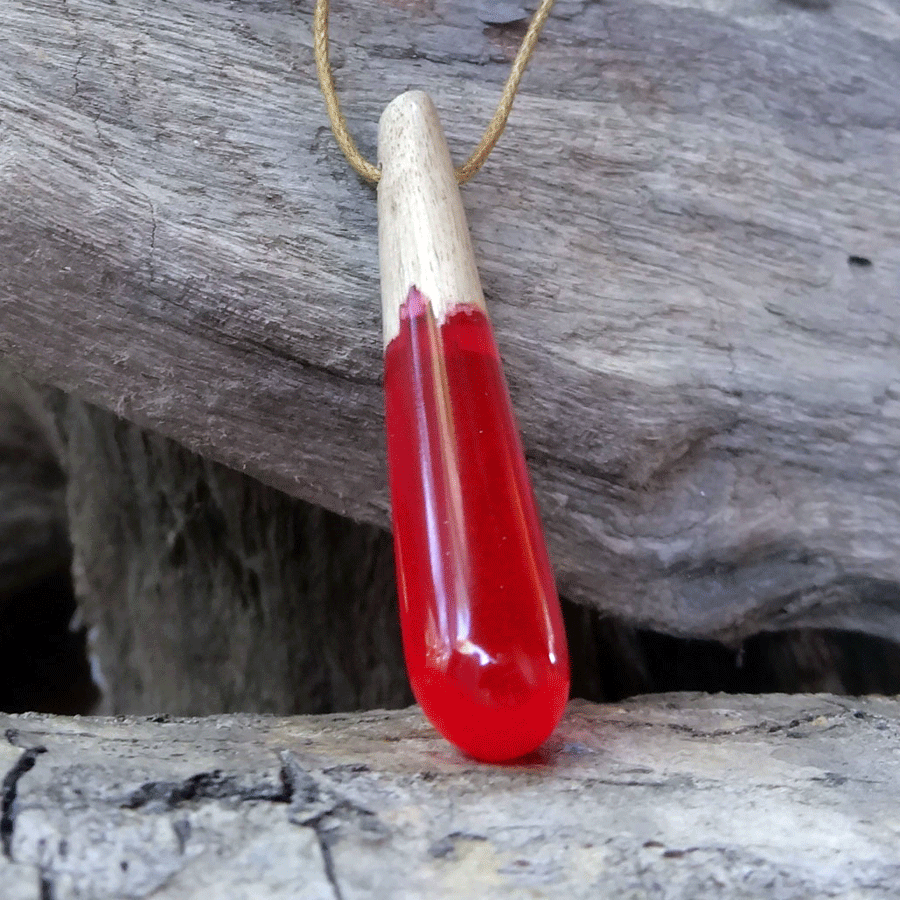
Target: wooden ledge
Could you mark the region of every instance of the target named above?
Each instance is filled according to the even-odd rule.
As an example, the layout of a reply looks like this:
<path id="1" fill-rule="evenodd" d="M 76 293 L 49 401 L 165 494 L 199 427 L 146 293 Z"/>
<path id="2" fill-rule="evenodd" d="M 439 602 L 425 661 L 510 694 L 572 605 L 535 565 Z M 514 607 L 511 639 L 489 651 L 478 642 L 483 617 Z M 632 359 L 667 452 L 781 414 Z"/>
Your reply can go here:
<path id="1" fill-rule="evenodd" d="M 435 735 L 416 709 L 285 719 L 236 715 L 177 720 L 2 716 L 3 846 L 0 875 L 5 900 L 55 898 L 231 898 L 508 897 L 580 898 L 629 897 L 701 898 L 883 896 L 896 889 L 897 808 L 900 803 L 900 701 L 816 695 L 653 695 L 611 707 L 575 702 L 544 753 L 516 766 L 484 766 L 462 757 Z"/>

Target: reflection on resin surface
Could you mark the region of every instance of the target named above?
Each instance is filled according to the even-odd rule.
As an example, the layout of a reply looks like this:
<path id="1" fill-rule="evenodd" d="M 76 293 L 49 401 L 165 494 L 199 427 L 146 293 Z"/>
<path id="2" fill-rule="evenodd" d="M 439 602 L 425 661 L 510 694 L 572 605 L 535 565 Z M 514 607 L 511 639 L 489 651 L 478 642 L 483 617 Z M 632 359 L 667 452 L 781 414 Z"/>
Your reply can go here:
<path id="1" fill-rule="evenodd" d="M 467 753 L 484 760 L 507 760 L 534 750 L 550 733 L 564 710 L 569 688 L 568 658 L 558 599 L 519 439 L 490 325 L 482 309 L 459 304 L 439 326 L 426 299 L 413 287 L 401 312 L 400 331 L 385 351 L 386 428 L 402 628 L 408 671 L 416 698 L 440 732 Z"/>

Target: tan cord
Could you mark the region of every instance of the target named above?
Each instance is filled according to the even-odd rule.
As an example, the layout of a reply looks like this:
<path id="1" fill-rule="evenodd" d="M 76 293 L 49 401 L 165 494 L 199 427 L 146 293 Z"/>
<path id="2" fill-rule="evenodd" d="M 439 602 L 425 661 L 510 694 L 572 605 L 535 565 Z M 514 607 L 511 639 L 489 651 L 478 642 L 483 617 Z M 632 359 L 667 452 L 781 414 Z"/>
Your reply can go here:
<path id="1" fill-rule="evenodd" d="M 464 164 L 456 168 L 457 182 L 463 184 L 473 177 L 483 165 L 499 139 L 507 123 L 522 76 L 534 50 L 540 33 L 551 11 L 554 0 L 543 0 L 532 19 L 514 60 L 497 108 L 478 145 Z M 329 11 L 329 0 L 317 0 L 314 15 L 314 48 L 318 77 L 334 135 L 349 164 L 366 180 L 377 183 L 380 178 L 380 170 L 362 155 L 351 136 L 337 97 L 336 87 L 329 59 L 328 19 Z"/>

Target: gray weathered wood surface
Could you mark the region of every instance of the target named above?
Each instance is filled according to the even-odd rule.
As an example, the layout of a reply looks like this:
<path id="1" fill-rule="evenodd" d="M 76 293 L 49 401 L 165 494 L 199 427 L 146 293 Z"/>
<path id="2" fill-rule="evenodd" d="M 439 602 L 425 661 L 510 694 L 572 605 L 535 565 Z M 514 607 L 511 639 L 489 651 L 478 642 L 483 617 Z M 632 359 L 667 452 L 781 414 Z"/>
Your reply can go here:
<path id="1" fill-rule="evenodd" d="M 612 707 L 575 703 L 545 750 L 523 765 L 483 766 L 461 757 L 434 733 L 416 710 L 286 719 L 227 716 L 196 720 L 76 719 L 0 716 L 0 761 L 4 777 L 0 888 L 4 900 L 61 900 L 305 898 L 344 900 L 359 898 L 608 898 L 678 900 L 897 896 L 900 793 L 900 704 L 895 700 L 796 696 L 659 695 Z"/>
<path id="2" fill-rule="evenodd" d="M 737 638 L 760 629 L 819 623 L 893 636 L 900 632 L 900 306 L 900 214 L 895 170 L 900 151 L 900 7 L 895 0 L 801 4 L 761 0 L 695 2 L 559 0 L 500 147 L 464 197 L 563 592 L 638 622 L 679 633 Z M 310 55 L 310 2 L 6 0 L 0 11 L 0 353 L 12 369 L 62 388 L 298 496 L 359 519 L 385 525 L 388 513 L 382 444 L 374 196 L 348 170 L 326 127 Z M 410 85 L 432 91 L 458 154 L 472 146 L 496 98 L 526 14 L 515 5 L 480 2 L 410 4 L 363 0 L 334 9 L 334 63 L 353 128 L 371 155 L 379 110 Z"/>

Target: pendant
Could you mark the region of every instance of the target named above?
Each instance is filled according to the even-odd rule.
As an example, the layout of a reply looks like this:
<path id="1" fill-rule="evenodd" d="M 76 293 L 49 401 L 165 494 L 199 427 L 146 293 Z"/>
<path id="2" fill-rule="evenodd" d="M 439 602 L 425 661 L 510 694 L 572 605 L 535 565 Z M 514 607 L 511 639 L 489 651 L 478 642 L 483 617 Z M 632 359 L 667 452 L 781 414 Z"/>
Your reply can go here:
<path id="1" fill-rule="evenodd" d="M 411 91 L 395 99 L 384 111 L 379 125 L 379 158 L 382 170 L 377 192 L 385 354 L 384 380 L 388 462 L 401 623 L 407 669 L 415 698 L 438 731 L 461 750 L 482 761 L 508 761 L 535 750 L 551 733 L 564 711 L 569 689 L 568 653 L 558 597 L 518 432 L 485 304 L 455 174 L 436 110 L 427 94 Z"/>

